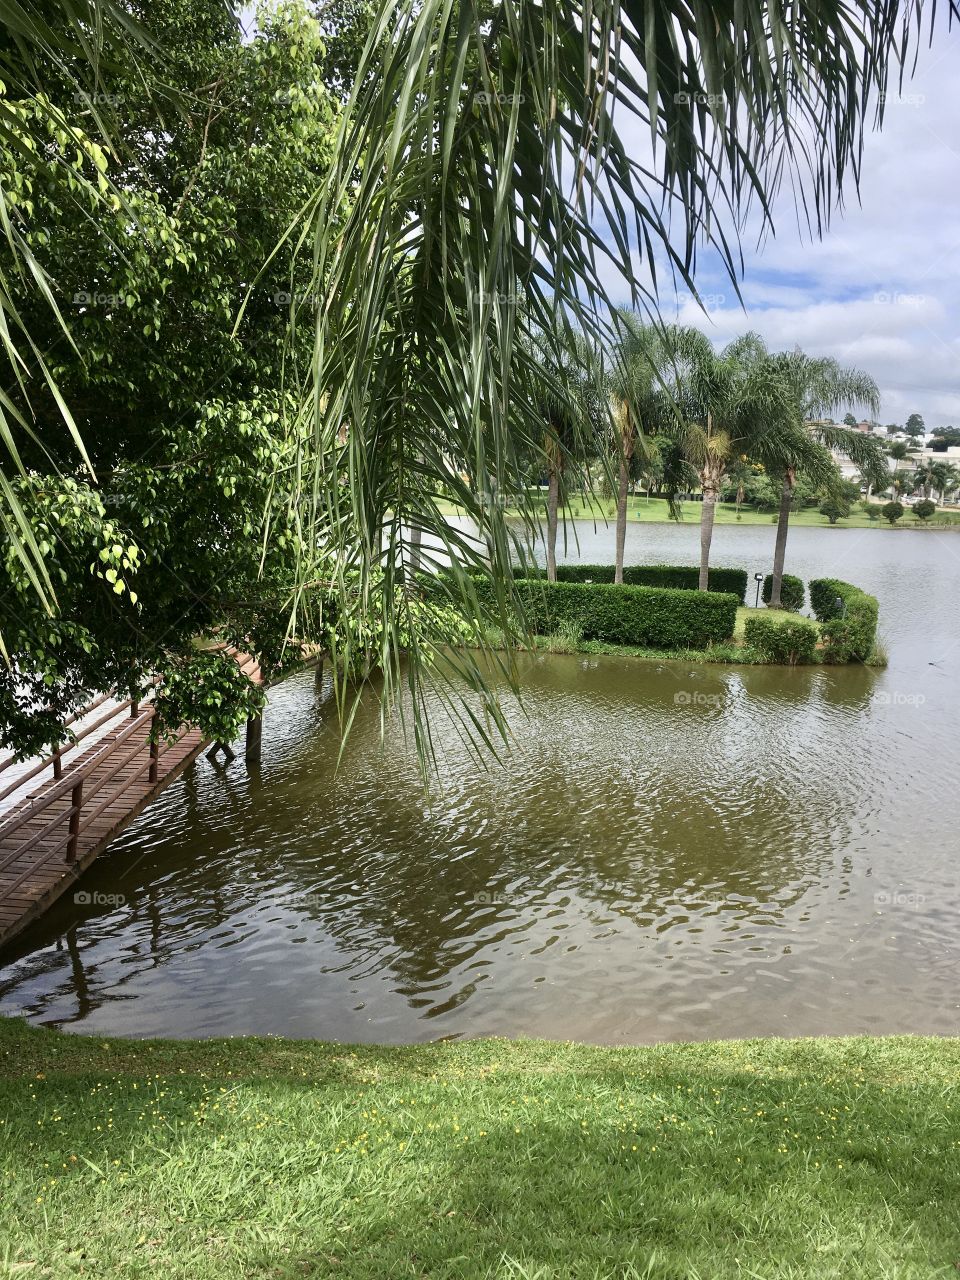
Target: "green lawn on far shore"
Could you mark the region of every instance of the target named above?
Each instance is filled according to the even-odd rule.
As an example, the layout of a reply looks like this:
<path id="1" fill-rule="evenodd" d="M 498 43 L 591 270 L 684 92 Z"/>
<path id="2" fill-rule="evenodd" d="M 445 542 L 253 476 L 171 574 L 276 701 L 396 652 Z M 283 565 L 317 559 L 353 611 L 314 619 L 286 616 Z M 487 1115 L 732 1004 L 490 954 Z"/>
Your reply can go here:
<path id="1" fill-rule="evenodd" d="M 960 1253 L 960 1110 L 960 1040 L 928 1038 L 769 1040 L 622 1049 L 494 1040 L 383 1048 L 263 1039 L 193 1042 L 133 1042 L 62 1035 L 0 1022 L 0 1177 L 0 1276 L 196 1280 L 323 1277 L 376 1280 L 429 1277 L 600 1280 L 922 1280 L 955 1275 Z"/>
<path id="2" fill-rule="evenodd" d="M 717 524 L 775 525 L 777 516 L 772 512 L 760 512 L 744 506 L 738 514 L 733 503 L 718 503 L 715 518 Z M 670 519 L 665 499 L 638 497 L 628 499 L 628 519 L 633 522 L 668 523 Z M 594 503 L 574 499 L 570 506 L 563 509 L 567 518 L 593 520 L 601 524 L 605 521 L 612 523 L 615 519 L 615 504 L 610 500 L 600 500 Z M 912 515 L 910 508 L 906 506 L 904 515 L 895 530 L 918 528 L 960 528 L 960 509 L 941 509 L 925 524 Z M 834 528 L 877 528 L 890 531 L 892 526 L 884 519 L 871 520 L 858 506 L 850 516 L 839 523 Z M 792 513 L 790 519 L 791 527 L 830 527 L 828 519 L 814 507 Z M 699 523 L 701 506 L 698 500 L 682 504 L 683 523 Z M 459 514 L 462 510 L 452 502 L 442 501 L 439 508 L 447 514 Z"/>

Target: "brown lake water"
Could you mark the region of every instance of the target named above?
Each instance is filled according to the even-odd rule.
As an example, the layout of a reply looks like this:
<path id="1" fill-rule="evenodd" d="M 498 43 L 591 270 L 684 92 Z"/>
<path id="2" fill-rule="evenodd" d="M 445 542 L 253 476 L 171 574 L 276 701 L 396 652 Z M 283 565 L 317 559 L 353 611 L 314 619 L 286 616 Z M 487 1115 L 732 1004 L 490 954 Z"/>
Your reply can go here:
<path id="1" fill-rule="evenodd" d="M 503 764 L 474 762 L 440 720 L 441 776 L 428 797 L 398 733 L 381 749 L 375 707 L 360 717 L 339 770 L 336 715 L 308 673 L 274 690 L 265 722 L 263 766 L 251 773 L 240 758 L 224 769 L 200 760 L 82 878 L 86 902 L 62 901 L 7 952 L 0 976 L 0 1012 L 87 1033 L 188 1037 L 256 1033 L 392 1043 L 489 1034 L 544 1036 L 610 1043 L 777 1034 L 960 1032 L 960 535 L 922 531 L 795 529 L 790 536 L 788 569 L 806 578 L 831 573 L 877 594 L 889 668 L 758 668 L 547 655 L 524 659 L 524 712 L 510 704 L 514 738 Z M 691 563 L 697 532 L 688 525 L 629 527 L 628 561 Z M 768 571 L 773 528 L 720 526 L 715 535 L 715 563 Z M 568 559 L 610 560 L 613 535 L 584 525 Z"/>

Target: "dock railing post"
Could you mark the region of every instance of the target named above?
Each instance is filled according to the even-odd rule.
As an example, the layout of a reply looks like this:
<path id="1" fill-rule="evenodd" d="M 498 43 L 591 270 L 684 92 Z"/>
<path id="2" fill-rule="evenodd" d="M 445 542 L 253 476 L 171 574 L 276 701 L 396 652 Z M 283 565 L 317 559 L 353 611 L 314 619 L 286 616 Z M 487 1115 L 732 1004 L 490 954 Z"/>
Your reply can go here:
<path id="1" fill-rule="evenodd" d="M 159 743 L 155 738 L 151 738 L 149 746 L 149 755 L 150 761 L 148 779 L 150 783 L 156 783 L 158 779 Z"/>
<path id="2" fill-rule="evenodd" d="M 259 763 L 261 758 L 262 738 L 262 728 L 263 722 L 262 715 L 258 715 L 249 718 L 246 725 L 245 758 L 248 763 Z"/>
<path id="3" fill-rule="evenodd" d="M 69 822 L 69 839 L 66 854 L 66 862 L 71 863 L 76 860 L 78 848 L 78 839 L 80 827 L 80 816 L 83 799 L 83 780 L 81 777 L 71 790 L 71 808 Z"/>

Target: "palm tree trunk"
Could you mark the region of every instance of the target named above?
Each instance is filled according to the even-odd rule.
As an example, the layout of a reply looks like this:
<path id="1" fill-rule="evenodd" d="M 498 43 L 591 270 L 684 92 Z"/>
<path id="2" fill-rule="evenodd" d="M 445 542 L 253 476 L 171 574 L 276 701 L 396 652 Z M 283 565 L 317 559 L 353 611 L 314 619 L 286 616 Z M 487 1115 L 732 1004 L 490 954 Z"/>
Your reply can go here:
<path id="1" fill-rule="evenodd" d="M 710 479 L 703 483 L 703 499 L 701 513 L 701 551 L 698 590 L 703 591 L 708 591 L 710 550 L 714 523 L 717 489 Z"/>
<path id="2" fill-rule="evenodd" d="M 771 599 L 768 607 L 779 610 L 782 606 L 781 597 L 786 547 L 796 474 L 793 468 L 788 468 L 784 476 L 776 537 L 772 579 Z"/>
<path id="3" fill-rule="evenodd" d="M 624 402 L 621 407 L 619 481 L 616 523 L 615 583 L 622 585 L 627 515 L 627 498 L 629 486 L 630 466 L 634 454 L 635 444 L 635 433 L 629 405 Z"/>
<path id="4" fill-rule="evenodd" d="M 547 508 L 547 542 L 546 546 L 547 562 L 547 581 L 556 583 L 556 553 L 558 518 L 559 492 L 559 469 L 555 466 L 551 466 L 549 473 Z"/>
<path id="5" fill-rule="evenodd" d="M 421 553 L 422 529 L 418 523 L 410 527 L 409 540 L 409 572 L 412 580 L 416 580 L 421 568 Z"/>
<path id="6" fill-rule="evenodd" d="M 623 573 L 627 516 L 627 503 L 629 474 L 627 460 L 621 457 L 619 473 L 619 482 L 616 524 L 615 584 L 623 584 Z"/>

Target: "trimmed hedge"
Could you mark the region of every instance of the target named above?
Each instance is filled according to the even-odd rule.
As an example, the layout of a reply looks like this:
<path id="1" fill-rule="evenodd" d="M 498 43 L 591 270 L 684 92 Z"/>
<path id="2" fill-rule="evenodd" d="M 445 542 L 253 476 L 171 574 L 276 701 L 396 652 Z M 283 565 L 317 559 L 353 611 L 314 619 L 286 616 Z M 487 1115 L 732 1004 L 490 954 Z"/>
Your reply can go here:
<path id="1" fill-rule="evenodd" d="M 643 586 L 685 590 L 698 590 L 699 568 L 695 566 L 651 565 L 630 565 L 624 567 L 624 585 Z M 614 584 L 615 566 L 595 564 L 567 564 L 557 566 L 557 581 L 562 583 Z M 712 592 L 736 594 L 741 605 L 745 602 L 748 579 L 747 570 L 733 568 L 710 568 L 708 589 Z M 515 577 L 543 577 L 543 571 L 537 572 L 515 568 Z"/>
<path id="2" fill-rule="evenodd" d="M 593 640 L 612 644 L 665 649 L 700 648 L 733 636 L 738 602 L 736 594 L 596 583 L 591 584 L 520 579 L 516 584 L 527 626 L 536 634 L 551 634 L 564 625 L 578 628 L 584 640 Z M 478 594 L 493 593 L 492 583 L 483 578 L 477 580 Z"/>
<path id="3" fill-rule="evenodd" d="M 868 660 L 874 650 L 878 619 L 878 600 L 857 587 L 838 579 L 825 578 L 811 580 L 809 586 L 811 603 L 816 617 L 822 623 L 821 634 L 824 644 L 823 656 L 825 661 L 836 663 Z"/>
<path id="4" fill-rule="evenodd" d="M 818 634 L 817 627 L 801 619 L 781 621 L 771 618 L 754 617 L 747 620 L 744 630 L 744 637 L 747 644 L 754 649 L 767 661 L 792 665 L 814 663 Z"/>
<path id="5" fill-rule="evenodd" d="M 805 585 L 801 578 L 785 573 L 782 578 L 781 591 L 781 607 L 785 610 L 797 612 L 802 608 L 805 601 Z M 768 574 L 764 580 L 762 592 L 762 599 L 765 604 L 769 604 L 772 596 L 773 574 Z"/>

